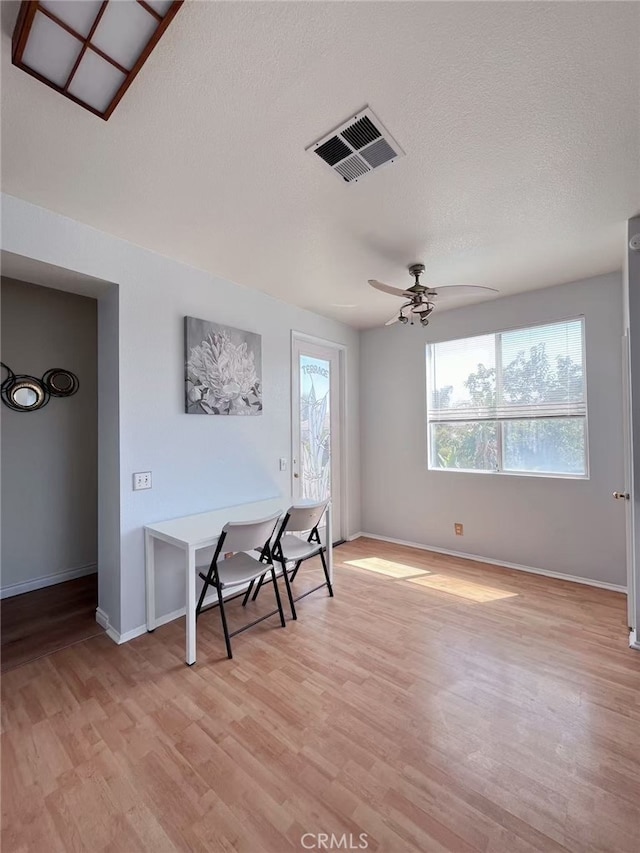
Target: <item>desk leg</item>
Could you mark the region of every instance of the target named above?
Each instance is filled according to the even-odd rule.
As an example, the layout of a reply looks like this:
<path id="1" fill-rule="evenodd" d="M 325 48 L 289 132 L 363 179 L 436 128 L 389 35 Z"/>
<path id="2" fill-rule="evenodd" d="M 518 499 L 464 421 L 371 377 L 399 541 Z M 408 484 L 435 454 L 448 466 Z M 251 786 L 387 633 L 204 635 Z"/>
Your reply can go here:
<path id="1" fill-rule="evenodd" d="M 326 512 L 326 554 L 328 574 L 332 585 L 333 585 L 333 537 L 332 514 L 331 500 L 328 504 Z"/>
<path id="2" fill-rule="evenodd" d="M 145 557 L 146 602 L 146 623 L 147 631 L 153 631 L 156 627 L 155 592 L 154 538 L 150 532 L 145 529 L 144 533 Z"/>
<path id="3" fill-rule="evenodd" d="M 189 665 L 195 664 L 196 659 L 196 570 L 195 549 L 191 547 L 187 549 L 186 558 L 186 663 Z"/>

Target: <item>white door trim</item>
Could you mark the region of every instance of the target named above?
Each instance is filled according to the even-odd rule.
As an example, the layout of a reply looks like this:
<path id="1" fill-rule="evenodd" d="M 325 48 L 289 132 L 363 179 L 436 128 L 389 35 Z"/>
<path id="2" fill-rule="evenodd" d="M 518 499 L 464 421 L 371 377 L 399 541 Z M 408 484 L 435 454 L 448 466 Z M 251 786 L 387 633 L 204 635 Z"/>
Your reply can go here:
<path id="1" fill-rule="evenodd" d="M 630 434 L 625 456 L 626 480 L 630 485 L 629 516 L 631 531 L 629 540 L 632 546 L 632 556 L 628 571 L 628 610 L 630 633 L 629 645 L 635 649 L 640 649 L 640 628 L 638 621 L 640 614 L 640 506 L 635 506 L 639 496 L 635 492 L 635 485 L 640 478 L 640 419 L 638 415 L 638 404 L 637 393 L 640 388 L 640 254 L 631 249 L 629 242 L 632 236 L 640 232 L 640 214 L 628 220 L 626 231 L 625 260 L 623 272 L 624 316 L 624 331 L 629 340 L 628 365 L 623 365 L 627 384 L 625 401 L 628 406 L 628 417 L 625 424 Z"/>
<path id="2" fill-rule="evenodd" d="M 635 550 L 634 509 L 634 481 L 632 435 L 633 424 L 632 419 L 630 338 L 628 329 L 622 337 L 623 407 L 623 442 L 625 465 L 625 478 L 624 487 L 625 491 L 630 497 L 625 501 L 626 523 L 627 594 L 628 623 L 631 629 L 636 625 L 635 603 L 636 605 L 634 560 Z"/>
<path id="3" fill-rule="evenodd" d="M 313 344 L 337 351 L 339 368 L 338 373 L 338 383 L 341 406 L 339 422 L 340 436 L 339 460 L 340 468 L 340 487 L 339 492 L 341 512 L 341 519 L 334 518 L 333 533 L 334 539 L 344 539 L 349 528 L 349 506 L 348 502 L 349 484 L 348 464 L 349 460 L 347 427 L 349 406 L 347 391 L 348 347 L 342 344 L 293 330 L 291 336 L 291 380 L 290 409 L 291 425 L 294 421 L 294 409 L 296 397 L 296 342 Z M 292 463 L 291 468 L 291 483 L 292 495 L 294 486 L 293 482 L 294 472 Z M 293 449 L 294 435 L 290 435 L 291 448 Z"/>

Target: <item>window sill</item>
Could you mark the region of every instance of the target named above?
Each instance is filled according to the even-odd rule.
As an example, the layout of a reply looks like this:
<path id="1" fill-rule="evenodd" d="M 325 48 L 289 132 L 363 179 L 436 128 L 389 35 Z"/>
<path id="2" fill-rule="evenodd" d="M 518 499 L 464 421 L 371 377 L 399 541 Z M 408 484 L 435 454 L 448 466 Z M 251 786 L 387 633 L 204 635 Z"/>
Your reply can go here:
<path id="1" fill-rule="evenodd" d="M 513 471 L 493 471 L 472 469 L 450 468 L 432 467 L 428 465 L 427 470 L 431 472 L 463 474 L 482 475 L 513 477 L 517 477 L 541 479 L 554 479 L 577 481 L 589 481 L 590 477 L 589 473 L 583 474 L 553 473 L 539 472 Z"/>

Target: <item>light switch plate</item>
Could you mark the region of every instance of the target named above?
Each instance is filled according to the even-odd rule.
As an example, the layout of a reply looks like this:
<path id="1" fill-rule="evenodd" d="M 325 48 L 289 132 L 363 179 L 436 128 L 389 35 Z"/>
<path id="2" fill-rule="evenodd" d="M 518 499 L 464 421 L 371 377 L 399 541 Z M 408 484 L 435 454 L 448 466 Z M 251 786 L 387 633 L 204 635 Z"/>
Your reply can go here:
<path id="1" fill-rule="evenodd" d="M 280 471 L 286 471 L 287 469 L 287 459 L 283 457 L 282 456 L 279 460 L 279 467 Z"/>
<path id="2" fill-rule="evenodd" d="M 151 472 L 138 472 L 133 474 L 133 490 L 142 490 L 151 489 L 152 485 Z"/>

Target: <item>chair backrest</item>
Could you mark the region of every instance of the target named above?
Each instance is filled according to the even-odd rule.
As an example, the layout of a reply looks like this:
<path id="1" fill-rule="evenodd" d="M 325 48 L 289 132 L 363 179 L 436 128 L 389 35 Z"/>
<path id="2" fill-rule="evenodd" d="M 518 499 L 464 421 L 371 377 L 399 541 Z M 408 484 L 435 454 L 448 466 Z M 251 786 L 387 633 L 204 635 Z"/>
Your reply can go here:
<path id="1" fill-rule="evenodd" d="M 281 513 L 277 513 L 263 519 L 246 522 L 229 522 L 223 527 L 222 531 L 225 535 L 222 545 L 225 552 L 249 551 L 262 548 L 271 537 Z"/>
<path id="2" fill-rule="evenodd" d="M 293 505 L 289 508 L 285 517 L 288 516 L 286 527 L 286 532 L 297 532 L 311 530 L 317 526 L 323 515 L 329 501 L 328 499 L 321 502 L 303 502 Z"/>

